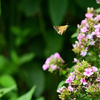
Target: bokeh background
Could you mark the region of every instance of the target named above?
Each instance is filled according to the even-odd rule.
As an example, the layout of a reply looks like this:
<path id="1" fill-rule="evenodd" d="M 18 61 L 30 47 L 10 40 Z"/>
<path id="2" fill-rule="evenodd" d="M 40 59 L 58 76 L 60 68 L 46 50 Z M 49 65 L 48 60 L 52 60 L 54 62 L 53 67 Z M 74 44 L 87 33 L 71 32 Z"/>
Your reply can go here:
<path id="1" fill-rule="evenodd" d="M 81 20 L 85 19 L 85 14 L 87 10 L 87 7 L 94 7 L 95 9 L 99 7 L 99 6 L 100 5 L 96 4 L 96 0 L 0 0 L 0 88 L 10 87 L 15 84 L 17 85 L 17 89 L 14 90 L 9 92 L 2 97 L 1 100 L 17 100 L 18 97 L 26 93 L 31 89 L 33 85 L 37 86 L 34 93 L 33 92 L 32 100 L 59 100 L 58 96 L 56 91 L 58 83 L 63 79 L 63 77 L 58 75 L 59 74 L 52 74 L 46 71 L 44 72 L 42 68 L 42 66 L 44 63 L 47 57 L 48 57 L 58 51 L 67 64 L 68 68 L 73 66 L 73 60 L 75 56 L 75 55 L 72 51 L 72 45 L 76 39 L 77 38 L 71 38 L 71 35 L 75 32 L 77 28 L 77 24 L 80 24 Z M 57 33 L 54 29 L 53 27 L 54 25 L 58 26 L 59 25 L 66 25 L 66 24 L 70 25 L 67 30 L 62 36 L 58 34 Z"/>

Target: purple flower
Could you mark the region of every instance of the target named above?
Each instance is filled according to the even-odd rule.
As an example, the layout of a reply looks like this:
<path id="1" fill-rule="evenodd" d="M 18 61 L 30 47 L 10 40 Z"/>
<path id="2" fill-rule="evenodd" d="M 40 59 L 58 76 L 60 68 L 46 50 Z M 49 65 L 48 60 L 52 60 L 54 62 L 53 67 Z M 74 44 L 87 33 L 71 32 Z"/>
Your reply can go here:
<path id="1" fill-rule="evenodd" d="M 73 88 L 70 86 L 68 86 L 68 89 L 69 91 L 73 91 Z"/>
<path id="2" fill-rule="evenodd" d="M 95 42 L 93 41 L 89 43 L 91 44 L 89 45 L 94 45 Z"/>
<path id="3" fill-rule="evenodd" d="M 90 77 L 93 73 L 91 68 L 87 68 L 86 67 L 85 72 L 83 72 L 84 75 Z"/>
<path id="4" fill-rule="evenodd" d="M 42 66 L 43 70 L 47 70 L 49 67 L 49 65 L 45 64 Z"/>
<path id="5" fill-rule="evenodd" d="M 83 57 L 87 54 L 87 51 L 86 50 L 82 50 L 80 55 Z"/>
<path id="6" fill-rule="evenodd" d="M 85 37 L 88 39 L 92 39 L 92 35 L 90 34 L 89 34 Z"/>

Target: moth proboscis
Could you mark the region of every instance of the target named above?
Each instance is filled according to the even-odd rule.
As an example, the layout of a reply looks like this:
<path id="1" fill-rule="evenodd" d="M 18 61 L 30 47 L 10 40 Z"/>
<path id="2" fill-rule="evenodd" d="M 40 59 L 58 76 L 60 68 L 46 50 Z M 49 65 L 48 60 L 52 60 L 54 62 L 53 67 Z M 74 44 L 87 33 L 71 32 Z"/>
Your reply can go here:
<path id="1" fill-rule="evenodd" d="M 66 25 L 62 26 L 53 26 L 54 28 L 58 33 L 58 34 L 62 35 L 67 29 L 69 25 Z"/>

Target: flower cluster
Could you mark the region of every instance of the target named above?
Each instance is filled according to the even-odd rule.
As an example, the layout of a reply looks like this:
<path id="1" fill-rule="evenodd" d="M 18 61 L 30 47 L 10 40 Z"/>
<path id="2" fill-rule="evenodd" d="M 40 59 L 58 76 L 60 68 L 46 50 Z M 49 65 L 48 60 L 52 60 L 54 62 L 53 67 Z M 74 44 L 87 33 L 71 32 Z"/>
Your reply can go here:
<path id="1" fill-rule="evenodd" d="M 87 100 L 97 100 L 98 96 L 99 98 L 98 100 L 100 99 L 100 76 L 99 72 L 97 66 L 98 68 L 100 65 L 100 29 L 100 14 L 96 14 L 98 13 L 92 8 L 88 8 L 87 10 L 87 14 L 86 12 L 85 17 L 86 17 L 83 21 L 82 19 L 81 25 L 78 25 L 78 30 L 79 30 L 77 38 L 79 40 L 74 43 L 76 44 L 73 44 L 73 51 L 78 54 L 78 61 L 75 57 L 74 60 L 74 61 L 76 64 L 74 68 L 74 71 L 70 70 L 71 73 L 69 73 L 68 77 L 64 82 L 63 86 L 61 88 L 62 83 L 61 82 L 60 87 L 57 91 L 59 94 L 59 98 L 62 100 L 74 100 L 78 99 L 78 100 L 82 99 Z M 62 59 L 58 53 L 54 53 L 56 54 L 50 56 L 45 62 L 45 63 L 42 68 L 44 69 L 42 70 L 47 70 L 47 69 L 51 72 L 52 72 L 57 69 L 60 69 L 59 73 L 60 72 L 65 74 L 62 75 L 66 75 L 66 73 L 69 69 L 67 67 L 67 70 L 63 69 L 64 60 Z M 96 1 L 99 2 L 99 0 Z M 85 59 L 87 61 L 84 61 Z M 84 60 L 83 59 L 84 56 Z M 91 66 L 90 64 L 91 62 Z M 95 67 L 96 65 L 97 67 Z"/>
<path id="2" fill-rule="evenodd" d="M 86 18 L 85 19 L 81 21 L 81 25 L 78 25 L 79 33 L 77 37 L 78 41 L 75 42 L 75 44 L 73 44 L 73 50 L 76 54 L 77 53 L 83 57 L 84 57 L 86 56 L 88 51 L 90 47 L 93 47 L 100 48 L 100 46 L 98 45 L 97 45 L 100 39 L 100 14 L 96 14 L 98 13 L 92 8 L 88 8 L 87 11 L 87 13 L 85 15 Z"/>
<path id="3" fill-rule="evenodd" d="M 42 70 L 47 70 L 47 69 L 51 72 L 52 72 L 57 69 L 58 69 L 63 66 L 64 61 L 61 57 L 59 53 L 55 53 L 55 54 L 50 56 L 50 57 L 46 59 L 45 64 L 43 64 L 42 68 L 44 69 Z"/>
<path id="4" fill-rule="evenodd" d="M 95 96 L 100 95 L 100 76 L 98 70 L 99 69 L 94 66 L 91 66 L 90 64 L 85 61 L 81 61 L 83 62 L 77 62 L 77 64 L 74 68 L 74 71 L 70 73 L 68 78 L 66 79 L 65 84 L 66 86 L 66 82 L 68 84 L 68 88 L 65 86 L 64 86 L 57 90 L 58 93 L 60 93 L 59 97 L 63 100 L 67 100 L 69 98 L 74 98 L 74 99 L 78 97 L 78 98 L 81 97 L 81 93 L 82 95 L 85 94 L 85 97 L 88 96 L 86 97 L 91 96 Z"/>

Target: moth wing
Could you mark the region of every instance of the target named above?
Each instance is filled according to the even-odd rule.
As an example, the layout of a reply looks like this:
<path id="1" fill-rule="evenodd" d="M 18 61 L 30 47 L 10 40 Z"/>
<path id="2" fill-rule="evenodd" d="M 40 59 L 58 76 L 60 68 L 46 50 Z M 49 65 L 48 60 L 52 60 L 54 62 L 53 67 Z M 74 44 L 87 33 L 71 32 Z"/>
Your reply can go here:
<path id="1" fill-rule="evenodd" d="M 56 31 L 58 32 L 59 30 L 59 26 L 53 26 Z"/>
<path id="2" fill-rule="evenodd" d="M 53 26 L 54 28 L 58 33 L 58 34 L 62 35 L 63 34 L 63 30 L 64 26 Z"/>

